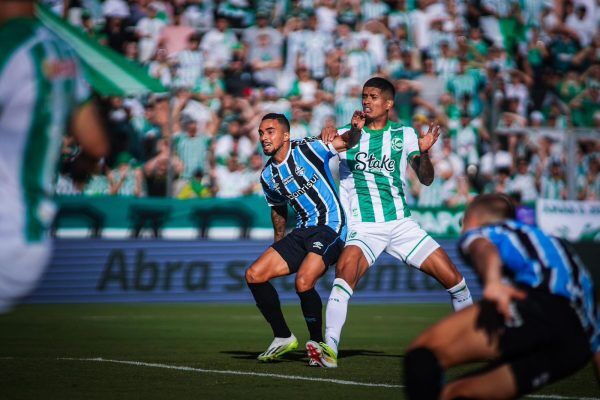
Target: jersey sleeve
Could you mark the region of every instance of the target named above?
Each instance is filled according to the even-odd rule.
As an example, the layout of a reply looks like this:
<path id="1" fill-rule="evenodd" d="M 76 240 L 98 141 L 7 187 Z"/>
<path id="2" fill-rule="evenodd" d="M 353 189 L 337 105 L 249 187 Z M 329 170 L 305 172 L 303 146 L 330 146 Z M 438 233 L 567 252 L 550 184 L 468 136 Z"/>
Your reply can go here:
<path id="1" fill-rule="evenodd" d="M 326 161 L 339 153 L 335 149 L 332 144 L 326 144 L 321 140 L 315 136 L 314 140 L 307 142 L 307 145 L 322 158 Z"/>
<path id="2" fill-rule="evenodd" d="M 261 176 L 260 180 L 261 184 L 267 203 L 270 207 L 278 206 L 282 205 L 286 203 L 286 199 L 281 195 L 270 187 L 262 176 Z"/>
<path id="3" fill-rule="evenodd" d="M 406 159 L 409 161 L 414 157 L 420 154 L 418 143 L 418 139 L 416 131 L 411 127 L 404 127 L 404 145 L 406 150 L 408 154 Z"/>

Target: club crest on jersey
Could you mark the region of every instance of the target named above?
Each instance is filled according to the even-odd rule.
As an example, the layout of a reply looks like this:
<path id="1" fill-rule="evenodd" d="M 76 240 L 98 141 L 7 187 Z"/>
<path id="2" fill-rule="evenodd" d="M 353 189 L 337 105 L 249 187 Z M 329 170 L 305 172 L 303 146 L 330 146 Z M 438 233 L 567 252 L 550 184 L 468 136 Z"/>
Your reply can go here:
<path id="1" fill-rule="evenodd" d="M 295 174 L 298 176 L 303 176 L 305 171 L 305 168 L 301 167 L 302 166 L 297 166 L 295 169 Z"/>
<path id="2" fill-rule="evenodd" d="M 381 160 L 377 158 L 374 154 L 368 154 L 365 152 L 358 152 L 354 158 L 356 162 L 355 169 L 359 171 L 372 170 L 385 170 L 389 172 L 394 172 L 396 161 L 391 159 L 385 154 Z"/>
<path id="3" fill-rule="evenodd" d="M 393 150 L 397 151 L 401 151 L 403 146 L 403 139 L 401 138 L 395 137 L 397 138 L 392 138 L 391 142 L 391 146 Z"/>

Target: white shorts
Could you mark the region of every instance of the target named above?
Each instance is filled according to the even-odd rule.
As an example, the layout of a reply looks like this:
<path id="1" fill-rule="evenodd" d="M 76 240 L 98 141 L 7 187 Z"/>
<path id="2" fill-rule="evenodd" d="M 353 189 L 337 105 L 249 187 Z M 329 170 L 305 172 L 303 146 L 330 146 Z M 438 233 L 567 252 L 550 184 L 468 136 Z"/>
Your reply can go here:
<path id="1" fill-rule="evenodd" d="M 370 267 L 383 251 L 413 267 L 420 268 L 421 265 L 440 245 L 412 219 L 408 217 L 389 222 L 357 222 L 349 225 L 347 238 L 345 246 L 355 245 L 361 249 Z"/>
<path id="2" fill-rule="evenodd" d="M 35 288 L 43 273 L 49 261 L 51 253 L 51 246 L 49 242 L 30 244 L 12 240 L 0 242 L 0 313 L 8 312 L 19 299 L 29 293 Z"/>

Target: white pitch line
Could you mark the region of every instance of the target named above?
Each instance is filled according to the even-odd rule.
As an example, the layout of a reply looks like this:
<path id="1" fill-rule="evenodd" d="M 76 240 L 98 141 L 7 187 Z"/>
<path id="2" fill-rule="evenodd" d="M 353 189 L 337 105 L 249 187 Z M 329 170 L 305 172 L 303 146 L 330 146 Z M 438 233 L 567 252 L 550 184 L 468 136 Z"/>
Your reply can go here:
<path id="1" fill-rule="evenodd" d="M 267 373 L 229 370 L 218 370 L 206 369 L 155 363 L 151 363 L 136 361 L 131 361 L 115 360 L 100 358 L 57 358 L 57 360 L 80 361 L 85 361 L 111 363 L 150 367 L 194 372 L 233 375 L 255 376 L 262 377 L 277 378 L 291 380 L 299 380 L 332 383 L 344 385 L 348 385 L 368 387 L 399 388 L 405 387 L 401 385 L 370 383 L 353 381 L 325 378 L 318 378 L 302 376 Z"/>
<path id="2" fill-rule="evenodd" d="M 331 383 L 343 385 L 347 385 L 369 387 L 396 388 L 404 388 L 404 385 L 383 384 L 324 378 L 319 378 L 293 375 L 289 375 L 231 370 L 216 370 L 156 363 L 152 363 L 137 361 L 132 361 L 105 359 L 100 357 L 94 358 L 75 358 L 61 357 L 56 360 L 77 361 L 82 361 L 110 363 L 149 367 L 194 372 L 232 375 L 253 376 L 275 378 L 291 380 L 298 380 Z M 538 399 L 575 400 L 600 400 L 600 398 L 592 397 L 576 397 L 547 394 L 541 394 L 537 395 L 529 395 L 524 397 Z"/>

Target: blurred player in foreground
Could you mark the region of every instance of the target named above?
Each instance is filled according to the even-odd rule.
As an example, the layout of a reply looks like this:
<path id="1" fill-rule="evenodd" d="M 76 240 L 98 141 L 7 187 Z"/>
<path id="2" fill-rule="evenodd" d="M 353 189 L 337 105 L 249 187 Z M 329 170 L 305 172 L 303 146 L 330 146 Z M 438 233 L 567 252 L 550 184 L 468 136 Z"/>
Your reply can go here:
<path id="1" fill-rule="evenodd" d="M 484 299 L 476 304 L 446 318 L 420 335 L 411 346 L 406 356 L 404 366 L 406 390 L 409 399 L 506 399 L 519 397 L 572 374 L 585 366 L 593 355 L 598 369 L 600 362 L 600 321 L 596 308 L 591 276 L 576 255 L 569 250 L 563 242 L 545 234 L 537 228 L 514 221 L 514 208 L 508 197 L 500 194 L 490 194 L 476 197 L 466 211 L 460 247 L 463 255 L 475 268 L 484 285 Z M 480 361 L 491 361 L 483 370 L 444 385 L 443 372 L 450 367 Z"/>
<path id="2" fill-rule="evenodd" d="M 107 142 L 94 106 L 88 102 L 89 91 L 80 74 L 80 66 L 72 49 L 43 25 L 35 16 L 35 2 L 26 0 L 5 0 L 0 7 L 0 312 L 8 312 L 18 299 L 32 290 L 41 276 L 49 260 L 51 247 L 47 232 L 56 211 L 51 199 L 53 194 L 53 183 L 63 135 L 70 127 L 88 160 L 92 162 L 103 156 L 107 150 Z"/>
<path id="3" fill-rule="evenodd" d="M 352 129 L 328 145 L 315 138 L 300 140 L 290 140 L 289 123 L 284 115 L 271 113 L 264 116 L 259 127 L 259 138 L 265 154 L 271 157 L 262 171 L 261 182 L 271 213 L 274 230 L 274 243 L 246 270 L 246 280 L 259 309 L 271 326 L 275 338 L 266 351 L 257 357 L 262 361 L 271 361 L 296 348 L 298 344 L 296 337 L 290 331 L 283 317 L 277 292 L 269 280 L 296 272 L 295 284 L 311 339 L 307 344 L 308 351 L 322 340 L 322 301 L 314 287 L 316 282 L 325 272 L 327 267 L 337 261 L 344 243 L 346 227 L 345 218 L 328 165 L 329 159 L 339 152 L 345 150 L 360 138 L 360 129 Z M 297 224 L 295 229 L 285 237 L 288 204 L 292 206 L 297 215 Z M 354 119 L 362 119 L 362 113 L 356 112 Z"/>
<path id="4" fill-rule="evenodd" d="M 421 184 L 430 185 L 434 178 L 434 169 L 429 156 L 429 151 L 440 135 L 440 126 L 430 125 L 428 132 L 417 135 L 414 129 L 389 120 L 389 114 L 394 105 L 395 88 L 387 79 L 376 77 L 368 80 L 363 86 L 362 103 L 365 119 L 360 127 L 362 131 L 359 143 L 340 154 L 340 195 L 348 220 L 348 238 L 336 267 L 336 276 L 326 309 L 326 322 L 325 343 L 321 344 L 321 362 L 329 368 L 337 367 L 337 355 L 342 328 L 346 320 L 348 303 L 358 282 L 383 251 L 404 262 L 432 276 L 445 287 L 450 295 L 454 309 L 459 310 L 472 304 L 470 292 L 463 277 L 437 242 L 412 219 L 404 195 L 407 165 L 413 168 Z M 325 128 L 322 133 L 323 140 L 327 142 L 350 129 L 350 124 L 338 130 Z"/>

